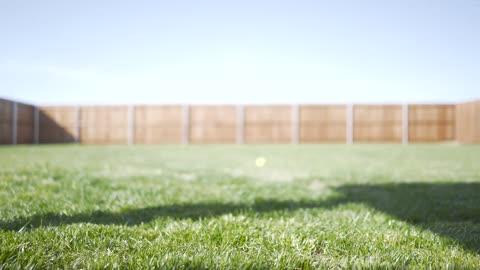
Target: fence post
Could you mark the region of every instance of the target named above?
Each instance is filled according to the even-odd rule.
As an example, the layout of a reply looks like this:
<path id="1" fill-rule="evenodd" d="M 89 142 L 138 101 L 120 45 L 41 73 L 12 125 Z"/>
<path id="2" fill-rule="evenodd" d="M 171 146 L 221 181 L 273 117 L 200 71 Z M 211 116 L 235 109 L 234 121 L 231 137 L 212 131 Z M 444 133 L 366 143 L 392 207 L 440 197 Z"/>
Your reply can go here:
<path id="1" fill-rule="evenodd" d="M 299 105 L 297 104 L 293 105 L 292 106 L 292 143 L 294 144 L 298 144 L 299 142 Z"/>
<path id="2" fill-rule="evenodd" d="M 354 140 L 354 119 L 353 104 L 346 104 L 347 113 L 346 126 L 347 124 L 346 131 L 346 143 L 348 144 L 352 144 Z"/>
<path id="3" fill-rule="evenodd" d="M 408 144 L 409 142 L 409 106 L 406 102 L 402 107 L 403 121 L 403 130 L 402 143 L 404 144 Z"/>
<path id="4" fill-rule="evenodd" d="M 135 121 L 134 117 L 135 111 L 135 106 L 133 105 L 128 105 L 127 110 L 127 126 L 128 124 L 127 133 L 127 141 L 128 145 L 131 145 L 135 143 L 135 133 L 134 135 L 135 129 Z"/>
<path id="5" fill-rule="evenodd" d="M 33 136 L 34 138 L 34 142 L 35 144 L 39 144 L 39 110 L 38 106 L 35 106 L 34 109 L 34 128 L 33 132 L 34 132 Z"/>
<path id="6" fill-rule="evenodd" d="M 244 142 L 244 127 L 245 123 L 244 118 L 244 106 L 242 105 L 238 105 L 237 108 L 237 125 L 236 132 L 237 130 L 236 137 L 237 144 L 243 144 Z"/>
<path id="7" fill-rule="evenodd" d="M 185 144 L 189 144 L 190 123 L 190 110 L 189 105 L 185 105 L 182 107 L 183 119 L 183 132 L 182 143 Z"/>
<path id="8" fill-rule="evenodd" d="M 12 119 L 12 144 L 15 145 L 17 144 L 17 128 L 18 114 L 18 110 L 17 103 L 15 102 L 13 102 Z"/>

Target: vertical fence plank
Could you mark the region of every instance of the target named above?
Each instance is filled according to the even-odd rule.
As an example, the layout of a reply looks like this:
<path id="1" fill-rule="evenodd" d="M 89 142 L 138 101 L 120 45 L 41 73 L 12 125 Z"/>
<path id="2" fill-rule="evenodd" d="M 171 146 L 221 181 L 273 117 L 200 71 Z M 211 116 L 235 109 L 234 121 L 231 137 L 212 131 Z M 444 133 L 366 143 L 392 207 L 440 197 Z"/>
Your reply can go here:
<path id="1" fill-rule="evenodd" d="M 12 120 L 12 144 L 17 144 L 17 138 L 18 112 L 18 107 L 16 102 L 13 102 Z"/>
<path id="2" fill-rule="evenodd" d="M 402 116 L 403 121 L 403 125 L 402 130 L 403 128 L 402 143 L 404 144 L 408 144 L 409 142 L 409 105 L 407 104 L 403 104 L 402 106 L 402 110 L 403 118 Z"/>
<path id="3" fill-rule="evenodd" d="M 34 108 L 34 128 L 33 132 L 34 140 L 34 144 L 39 144 L 39 109 L 36 105 Z"/>
<path id="4" fill-rule="evenodd" d="M 81 143 L 81 108 L 80 106 L 76 106 L 75 109 L 75 127 L 74 125 L 75 135 L 74 142 L 79 143 Z"/>
<path id="5" fill-rule="evenodd" d="M 347 104 L 347 116 L 346 125 L 347 123 L 346 132 L 346 142 L 347 144 L 351 144 L 353 143 L 354 121 L 353 108 L 353 104 Z"/>
<path id="6" fill-rule="evenodd" d="M 183 121 L 183 136 L 182 140 L 183 144 L 189 144 L 190 132 L 190 109 L 189 105 L 185 105 L 182 107 Z"/>
<path id="7" fill-rule="evenodd" d="M 135 113 L 135 106 L 133 105 L 129 105 L 127 108 L 127 144 L 130 145 L 134 144 L 135 142 L 134 134 L 135 130 L 135 121 L 134 117 Z"/>
<path id="8" fill-rule="evenodd" d="M 244 106 L 242 105 L 238 105 L 237 108 L 237 127 L 236 138 L 237 144 L 243 144 L 244 142 L 244 129 L 245 125 L 244 114 Z"/>
<path id="9" fill-rule="evenodd" d="M 298 144 L 299 142 L 299 135 L 300 130 L 299 123 L 299 105 L 297 104 L 293 105 L 292 106 L 292 143 L 294 144 Z"/>

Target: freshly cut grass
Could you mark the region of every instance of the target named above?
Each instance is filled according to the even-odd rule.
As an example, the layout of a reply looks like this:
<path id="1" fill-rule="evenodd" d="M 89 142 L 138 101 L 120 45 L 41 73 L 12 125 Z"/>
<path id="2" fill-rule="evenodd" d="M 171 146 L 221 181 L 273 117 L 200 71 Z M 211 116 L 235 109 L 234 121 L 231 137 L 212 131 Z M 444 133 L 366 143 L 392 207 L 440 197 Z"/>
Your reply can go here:
<path id="1" fill-rule="evenodd" d="M 261 145 L 231 146 L 58 146 L 38 146 L 0 147 L 0 268 L 192 268 L 199 269 L 252 268 L 256 269 L 369 268 L 429 268 L 433 269 L 462 268 L 480 268 L 480 147 L 449 145 L 301 145 L 265 146 Z M 263 167 L 256 166 L 257 157 L 264 157 L 266 161 Z"/>

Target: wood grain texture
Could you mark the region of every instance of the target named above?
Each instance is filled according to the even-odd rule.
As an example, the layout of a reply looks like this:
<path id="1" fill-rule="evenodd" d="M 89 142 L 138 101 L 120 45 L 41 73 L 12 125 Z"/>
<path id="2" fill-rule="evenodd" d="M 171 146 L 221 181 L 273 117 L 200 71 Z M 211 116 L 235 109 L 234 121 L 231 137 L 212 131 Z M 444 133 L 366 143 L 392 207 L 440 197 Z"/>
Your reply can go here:
<path id="1" fill-rule="evenodd" d="M 34 141 L 34 106 L 25 104 L 18 103 L 17 106 L 17 144 L 32 144 Z"/>
<path id="2" fill-rule="evenodd" d="M 456 105 L 456 127 L 455 125 L 456 140 L 460 143 L 471 144 L 476 143 L 480 143 L 480 101 L 475 101 L 473 102 L 462 103 Z"/>
<path id="3" fill-rule="evenodd" d="M 284 105 L 277 105 L 265 106 L 259 105 L 257 106 L 245 106 L 245 124 L 244 133 L 245 143 L 291 143 L 292 141 L 293 130 L 292 115 L 292 106 Z"/>
<path id="4" fill-rule="evenodd" d="M 72 143 L 77 141 L 77 122 L 77 107 L 71 106 L 45 106 L 39 108 L 39 143 Z"/>
<path id="5" fill-rule="evenodd" d="M 455 105 L 433 105 L 428 104 L 424 105 L 409 105 L 409 142 L 438 142 L 453 141 L 455 138 Z"/>
<path id="6" fill-rule="evenodd" d="M 299 111 L 300 139 L 300 143 L 310 143 L 333 142 L 346 142 L 346 105 L 301 105 Z"/>
<path id="7" fill-rule="evenodd" d="M 402 142 L 402 109 L 401 105 L 353 105 L 353 114 L 354 123 L 353 132 L 354 142 Z"/>
<path id="8" fill-rule="evenodd" d="M 189 139 L 190 143 L 198 144 L 207 143 L 235 143 L 236 141 L 237 115 L 236 106 L 225 105 L 221 106 L 190 106 L 190 116 Z"/>
<path id="9" fill-rule="evenodd" d="M 182 107 L 177 105 L 150 105 L 148 106 L 135 106 L 134 110 L 135 115 L 134 119 L 135 123 L 134 142 L 137 144 L 178 144 L 182 142 L 182 134 L 183 128 L 182 121 Z"/>
<path id="10" fill-rule="evenodd" d="M 81 123 L 80 142 L 83 144 L 124 144 L 128 143 L 128 117 L 127 113 L 128 109 L 127 106 L 88 106 L 84 107 L 81 107 L 80 112 Z"/>
<path id="11" fill-rule="evenodd" d="M 13 106 L 13 102 L 4 99 L 0 99 L 0 144 L 11 144 L 13 140 L 12 139 L 12 118 Z"/>

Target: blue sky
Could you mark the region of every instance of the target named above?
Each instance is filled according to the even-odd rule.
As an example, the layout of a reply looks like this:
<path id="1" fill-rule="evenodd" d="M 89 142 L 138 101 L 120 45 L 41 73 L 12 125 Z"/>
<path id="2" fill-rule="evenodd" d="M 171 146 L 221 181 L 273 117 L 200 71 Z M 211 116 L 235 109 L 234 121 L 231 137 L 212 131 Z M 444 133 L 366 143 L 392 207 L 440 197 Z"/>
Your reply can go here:
<path id="1" fill-rule="evenodd" d="M 467 100 L 480 97 L 480 0 L 445 0 L 361 1 L 356 0 L 309 1 L 305 0 L 277 1 L 248 0 L 238 1 L 120 1 L 52 1 L 0 0 L 0 96 L 41 104 L 170 103 L 333 103 L 358 102 L 442 102 Z"/>

